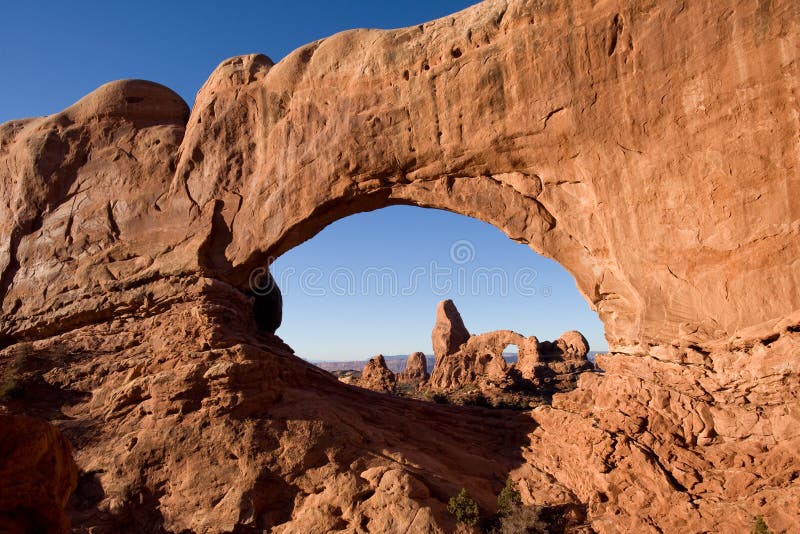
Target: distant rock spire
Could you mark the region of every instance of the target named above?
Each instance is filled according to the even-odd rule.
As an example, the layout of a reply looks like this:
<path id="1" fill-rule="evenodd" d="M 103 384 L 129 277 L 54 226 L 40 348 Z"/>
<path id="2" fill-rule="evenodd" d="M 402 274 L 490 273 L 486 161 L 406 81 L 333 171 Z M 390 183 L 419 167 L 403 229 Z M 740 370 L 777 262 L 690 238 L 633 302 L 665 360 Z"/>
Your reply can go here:
<path id="1" fill-rule="evenodd" d="M 397 377 L 399 381 L 408 383 L 417 382 L 417 383 L 426 381 L 429 377 L 427 365 L 427 360 L 425 354 L 421 352 L 414 352 L 408 358 L 404 372 Z"/>
<path id="2" fill-rule="evenodd" d="M 396 385 L 397 379 L 394 373 L 388 368 L 383 355 L 378 355 L 369 360 L 364 368 L 358 386 L 378 392 L 394 392 Z"/>
<path id="3" fill-rule="evenodd" d="M 466 328 L 460 315 L 453 301 L 448 299 L 440 302 L 437 307 L 436 321 L 432 333 L 432 342 L 434 354 L 437 362 L 444 356 L 457 352 L 462 345 L 469 339 L 470 334 Z"/>

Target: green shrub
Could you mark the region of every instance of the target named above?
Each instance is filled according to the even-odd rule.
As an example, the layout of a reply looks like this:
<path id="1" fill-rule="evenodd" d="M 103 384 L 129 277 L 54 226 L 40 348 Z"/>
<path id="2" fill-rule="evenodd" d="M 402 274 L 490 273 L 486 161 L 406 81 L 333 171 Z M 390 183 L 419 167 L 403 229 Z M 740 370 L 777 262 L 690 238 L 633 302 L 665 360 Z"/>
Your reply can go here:
<path id="1" fill-rule="evenodd" d="M 0 372 L 1 379 L 0 380 L 0 402 L 6 402 L 23 397 L 25 393 L 25 369 L 27 360 L 31 358 L 33 353 L 31 348 L 25 344 L 19 344 L 21 345 L 11 352 L 12 358 L 5 364 Z"/>
<path id="2" fill-rule="evenodd" d="M 479 519 L 480 511 L 477 503 L 469 494 L 466 489 L 462 488 L 458 495 L 450 498 L 447 507 L 447 511 L 455 517 L 460 522 L 470 526 L 476 525 Z"/>
<path id="3" fill-rule="evenodd" d="M 755 522 L 753 528 L 751 532 L 753 534 L 774 534 L 768 527 L 762 516 L 759 515 L 755 517 Z"/>
<path id="4" fill-rule="evenodd" d="M 491 407 L 491 405 L 483 393 L 479 391 L 470 392 L 462 398 L 462 403 L 466 406 L 487 407 L 485 408 Z"/>
<path id="5" fill-rule="evenodd" d="M 505 486 L 501 491 L 497 498 L 498 508 L 498 513 L 504 516 L 509 514 L 516 508 L 521 505 L 521 498 L 520 493 L 516 488 L 514 483 L 509 476 L 506 481 Z"/>

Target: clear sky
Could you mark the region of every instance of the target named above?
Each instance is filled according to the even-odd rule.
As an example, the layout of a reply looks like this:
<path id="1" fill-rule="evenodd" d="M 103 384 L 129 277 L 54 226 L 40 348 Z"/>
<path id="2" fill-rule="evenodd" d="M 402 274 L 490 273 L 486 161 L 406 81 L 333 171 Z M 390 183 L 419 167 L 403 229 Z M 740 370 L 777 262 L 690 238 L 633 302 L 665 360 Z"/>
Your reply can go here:
<path id="1" fill-rule="evenodd" d="M 0 13 L 0 63 L 3 75 L 0 85 L 0 123 L 16 118 L 44 115 L 62 110 L 103 83 L 124 78 L 139 78 L 159 82 L 178 92 L 191 105 L 201 85 L 220 62 L 232 56 L 250 53 L 262 53 L 277 61 L 299 46 L 344 30 L 355 28 L 393 28 L 409 26 L 451 14 L 478 2 L 467 0 L 406 0 L 391 2 L 368 0 L 239 0 L 228 2 L 213 1 L 147 0 L 125 1 L 103 0 L 4 1 Z"/>
<path id="2" fill-rule="evenodd" d="M 284 324 L 278 332 L 301 356 L 311 359 L 362 359 L 377 353 L 400 354 L 418 350 L 429 352 L 436 303 L 443 298 L 454 299 L 469 329 L 475 333 L 504 328 L 552 340 L 566 329 L 582 330 L 595 351 L 607 348 L 600 322 L 579 294 L 570 275 L 557 264 L 512 241 L 490 225 L 458 215 L 419 208 L 395 207 L 347 218 L 328 227 L 315 238 L 279 258 L 273 267 L 284 291 Z M 0 121 L 58 112 L 105 82 L 123 78 L 140 78 L 159 82 L 180 93 L 191 106 L 196 92 L 219 62 L 234 55 L 259 52 L 277 61 L 297 47 L 339 31 L 358 27 L 393 28 L 412 25 L 453 13 L 476 2 L 468 0 L 405 0 L 401 2 L 377 2 L 372 0 L 192 2 L 140 0 L 136 2 L 64 1 L 5 2 L 0 19 L 0 68 L 4 74 L 0 89 Z"/>
<path id="3" fill-rule="evenodd" d="M 438 301 L 450 297 L 456 304 L 468 329 L 474 334 L 506 328 L 544 340 L 557 338 L 566 330 L 576 329 L 585 334 L 593 350 L 607 350 L 602 324 L 579 293 L 571 275 L 557 263 L 537 254 L 527 246 L 512 241 L 496 228 L 478 220 L 444 211 L 406 206 L 397 206 L 351 216 L 331 224 L 315 237 L 278 258 L 271 268 L 284 296 L 284 323 L 278 332 L 301 356 L 314 360 L 358 360 L 380 353 L 391 355 L 421 351 L 431 354 L 431 333 Z"/>

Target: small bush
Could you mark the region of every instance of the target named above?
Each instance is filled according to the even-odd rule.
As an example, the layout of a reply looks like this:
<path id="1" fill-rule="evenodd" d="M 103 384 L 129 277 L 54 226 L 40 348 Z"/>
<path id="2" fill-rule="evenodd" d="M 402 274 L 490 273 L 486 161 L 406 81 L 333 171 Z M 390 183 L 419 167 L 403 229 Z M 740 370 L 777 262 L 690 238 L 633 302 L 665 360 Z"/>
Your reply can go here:
<path id="1" fill-rule="evenodd" d="M 19 398 L 23 395 L 24 391 L 22 382 L 15 378 L 7 378 L 0 382 L 0 402 L 7 402 L 7 401 Z"/>
<path id="2" fill-rule="evenodd" d="M 447 507 L 447 511 L 455 517 L 460 522 L 470 526 L 474 526 L 478 523 L 480 512 L 478 505 L 474 499 L 469 494 L 466 489 L 462 488 L 458 495 L 450 498 Z"/>
<path id="3" fill-rule="evenodd" d="M 542 519 L 542 509 L 537 506 L 514 506 L 507 514 L 500 517 L 499 522 L 499 526 L 493 530 L 493 534 L 518 534 L 522 533 L 545 534 L 553 532 L 547 522 Z"/>
<path id="4" fill-rule="evenodd" d="M 435 393 L 432 397 L 433 401 L 438 404 L 448 404 L 448 396 L 442 393 Z"/>
<path id="5" fill-rule="evenodd" d="M 483 393 L 479 391 L 471 392 L 464 396 L 462 401 L 465 406 L 470 406 L 483 407 L 487 408 L 492 406 L 491 405 Z"/>
<path id="6" fill-rule="evenodd" d="M 762 516 L 756 516 L 753 528 L 751 532 L 753 534 L 774 534 L 768 527 Z"/>
<path id="7" fill-rule="evenodd" d="M 504 516 L 509 514 L 516 508 L 521 505 L 521 497 L 520 493 L 516 488 L 514 483 L 510 477 L 506 481 L 505 486 L 501 491 L 497 498 L 498 506 L 498 513 Z"/>
<path id="8" fill-rule="evenodd" d="M 25 386 L 24 373 L 27 361 L 34 353 L 28 344 L 20 344 L 8 354 L 11 356 L 10 361 L 5 362 L 0 373 L 2 380 L 0 380 L 0 402 L 6 402 L 23 397 L 25 393 Z"/>

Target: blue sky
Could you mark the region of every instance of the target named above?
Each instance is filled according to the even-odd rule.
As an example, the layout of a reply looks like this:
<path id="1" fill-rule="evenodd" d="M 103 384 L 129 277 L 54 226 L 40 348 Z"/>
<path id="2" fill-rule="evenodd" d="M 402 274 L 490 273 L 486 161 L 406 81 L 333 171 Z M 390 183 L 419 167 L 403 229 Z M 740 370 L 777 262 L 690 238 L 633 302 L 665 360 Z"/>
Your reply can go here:
<path id="1" fill-rule="evenodd" d="M 344 30 L 358 27 L 393 28 L 417 24 L 456 12 L 478 2 L 465 0 L 405 0 L 397 2 L 328 0 L 324 1 L 285 0 L 237 1 L 230 2 L 154 0 L 120 1 L 31 1 L 4 2 L 0 14 L 0 60 L 4 79 L 0 86 L 0 123 L 16 118 L 44 115 L 60 111 L 103 83 L 121 78 L 140 78 L 159 82 L 178 92 L 191 105 L 201 85 L 220 62 L 232 56 L 259 52 L 277 61 L 299 46 Z"/>
<path id="2" fill-rule="evenodd" d="M 285 294 L 284 324 L 278 332 L 301 356 L 313 359 L 362 359 L 378 353 L 401 354 L 419 350 L 430 353 L 430 333 L 438 300 L 453 297 L 469 329 L 476 333 L 505 328 L 551 340 L 567 329 L 582 330 L 596 351 L 607 348 L 600 322 L 577 291 L 570 275 L 555 263 L 506 238 L 499 230 L 479 221 L 440 211 L 406 207 L 394 207 L 337 221 L 308 242 L 280 257 L 273 267 Z M 222 2 L 136 1 L 6 2 L 0 22 L 0 66 L 4 75 L 0 90 L 0 121 L 58 112 L 105 82 L 123 78 L 140 78 L 159 82 L 175 90 L 191 105 L 196 93 L 216 65 L 230 56 L 256 52 L 263 53 L 277 61 L 302 44 L 354 27 L 393 28 L 412 25 L 453 13 L 476 2 L 463 0 L 383 2 L 365 1 L 249 1 Z M 463 264 L 451 259 L 453 253 L 466 255 Z M 506 273 L 506 291 L 498 273 Z"/>
<path id="3" fill-rule="evenodd" d="M 278 332 L 302 357 L 318 360 L 360 360 L 379 353 L 390 355 L 420 351 L 431 353 L 431 333 L 438 301 L 451 297 L 459 309 L 467 327 L 473 334 L 506 328 L 543 339 L 555 339 L 566 330 L 576 329 L 585 334 L 593 350 L 607 350 L 602 324 L 578 291 L 571 275 L 555 262 L 506 237 L 501 231 L 482 221 L 444 211 L 398 205 L 345 218 L 330 225 L 312 239 L 282 255 L 271 268 L 284 294 L 284 323 Z"/>

